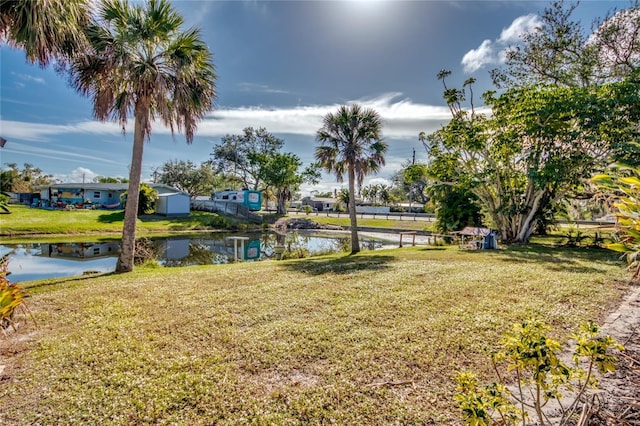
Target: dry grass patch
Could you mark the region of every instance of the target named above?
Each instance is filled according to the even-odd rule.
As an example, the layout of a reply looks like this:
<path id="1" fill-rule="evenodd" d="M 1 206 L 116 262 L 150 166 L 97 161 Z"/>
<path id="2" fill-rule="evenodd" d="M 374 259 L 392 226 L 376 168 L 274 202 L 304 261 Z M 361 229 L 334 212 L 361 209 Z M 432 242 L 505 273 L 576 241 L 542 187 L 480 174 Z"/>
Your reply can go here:
<path id="1" fill-rule="evenodd" d="M 337 255 L 292 261 L 247 263 L 175 269 L 138 270 L 132 274 L 32 283 L 30 304 L 40 326 L 25 350 L 13 355 L 0 352 L 13 365 L 21 365 L 2 376 L 0 421 L 9 424 L 149 424 L 154 423 L 199 424 L 452 424 L 458 415 L 451 397 L 457 370 L 469 368 L 490 376 L 485 352 L 515 321 L 532 314 L 553 325 L 554 335 L 562 339 L 585 319 L 600 320 L 625 291 L 623 269 L 615 257 L 604 251 L 521 247 L 497 252 L 468 252 L 414 248 L 366 252 L 355 256 Z"/>

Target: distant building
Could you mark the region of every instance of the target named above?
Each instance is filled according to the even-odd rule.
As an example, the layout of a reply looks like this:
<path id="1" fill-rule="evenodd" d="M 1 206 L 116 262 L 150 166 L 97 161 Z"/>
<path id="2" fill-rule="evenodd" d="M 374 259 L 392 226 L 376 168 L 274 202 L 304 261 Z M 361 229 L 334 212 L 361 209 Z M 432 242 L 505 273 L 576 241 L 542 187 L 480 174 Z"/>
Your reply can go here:
<path id="1" fill-rule="evenodd" d="M 63 207 L 67 205 L 82 205 L 87 204 L 111 208 L 120 208 L 120 196 L 128 190 L 128 183 L 57 183 L 43 186 L 36 187 L 40 192 L 39 206 L 44 207 Z M 167 185 L 154 183 L 147 183 L 150 187 L 158 192 L 158 194 L 171 193 L 181 193 L 177 189 Z"/>
<path id="2" fill-rule="evenodd" d="M 337 198 L 312 197 L 304 197 L 302 201 L 302 205 L 308 205 L 317 211 L 333 211 L 338 200 Z"/>
<path id="3" fill-rule="evenodd" d="M 177 192 L 173 193 L 167 193 L 159 194 L 156 202 L 155 211 L 156 214 L 167 216 L 188 216 L 190 212 L 190 197 L 188 194 L 181 192 Z"/>

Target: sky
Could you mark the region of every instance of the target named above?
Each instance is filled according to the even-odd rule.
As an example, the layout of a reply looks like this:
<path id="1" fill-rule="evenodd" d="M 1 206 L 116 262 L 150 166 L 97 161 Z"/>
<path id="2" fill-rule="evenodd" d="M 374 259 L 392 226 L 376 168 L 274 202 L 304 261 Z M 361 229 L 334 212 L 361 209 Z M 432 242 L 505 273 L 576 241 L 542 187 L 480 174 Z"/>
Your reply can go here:
<path id="1" fill-rule="evenodd" d="M 533 1 L 406 1 L 402 0 L 214 1 L 173 0 L 172 5 L 185 17 L 185 28 L 197 27 L 212 52 L 217 75 L 217 96 L 214 109 L 200 122 L 193 143 L 188 145 L 183 134 L 172 134 L 159 123 L 153 123 L 150 141 L 145 144 L 142 180 L 150 180 L 153 172 L 168 161 L 189 160 L 197 164 L 209 160 L 213 148 L 225 135 L 240 134 L 245 127 L 263 128 L 285 141 L 283 151 L 295 153 L 305 165 L 314 162 L 315 136 L 324 115 L 354 102 L 376 110 L 383 119 L 383 137 L 388 145 L 386 164 L 378 174 L 366 177 L 365 184 L 390 183 L 391 176 L 414 158 L 426 162 L 426 153 L 417 135 L 422 131 L 432 133 L 451 118 L 442 96 L 442 82 L 435 77 L 442 68 L 453 71 L 447 82 L 450 87 L 459 87 L 470 77 L 477 78 L 474 94 L 492 89 L 489 72 L 502 64 L 504 50 L 518 42 L 520 35 L 535 28 L 540 14 L 549 3 Z M 128 177 L 133 135 L 133 118 L 124 131 L 117 123 L 94 120 L 91 100 L 76 93 L 62 75 L 26 62 L 24 52 L 10 48 L 0 40 L 0 136 L 9 141 L 0 151 L 0 165 L 28 163 L 64 182 L 91 181 L 95 176 Z M 629 1 L 585 1 L 579 5 L 574 16 L 586 27 L 613 8 L 624 9 Z M 302 186 L 303 195 L 315 190 L 323 192 L 346 187 L 346 183 L 337 183 L 334 176 L 325 174 L 319 184 Z"/>

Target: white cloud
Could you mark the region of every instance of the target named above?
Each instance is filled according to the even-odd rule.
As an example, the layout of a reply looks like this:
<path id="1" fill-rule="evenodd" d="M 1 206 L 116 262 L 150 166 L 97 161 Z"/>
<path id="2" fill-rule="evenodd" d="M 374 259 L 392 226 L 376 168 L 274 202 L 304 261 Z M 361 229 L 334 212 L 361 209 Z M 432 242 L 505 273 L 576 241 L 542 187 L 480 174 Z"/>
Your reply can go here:
<path id="1" fill-rule="evenodd" d="M 198 126 L 198 134 L 202 136 L 218 136 L 237 133 L 247 126 L 258 127 L 264 127 L 274 134 L 292 134 L 314 136 L 316 132 L 322 125 L 322 117 L 330 112 L 335 112 L 340 104 L 322 105 L 302 106 L 278 109 L 261 107 L 226 109 L 215 111 Z M 351 101 L 346 103 L 358 103 L 365 107 L 375 109 L 382 117 L 384 124 L 383 133 L 385 137 L 399 138 L 408 137 L 415 137 L 432 121 L 444 122 L 450 118 L 450 113 L 447 107 L 418 104 L 398 93 L 387 93 L 373 98 L 367 98 Z"/>
<path id="2" fill-rule="evenodd" d="M 461 63 L 465 72 L 470 73 L 474 72 L 486 65 L 497 63 L 497 55 L 491 41 L 489 40 L 484 40 L 480 46 L 476 49 L 472 49 L 463 56 Z"/>
<path id="3" fill-rule="evenodd" d="M 534 14 L 517 17 L 508 28 L 503 29 L 498 40 L 496 40 L 500 43 L 518 42 L 523 34 L 534 32 L 534 31 L 543 24 L 538 15 Z"/>
<path id="4" fill-rule="evenodd" d="M 366 185 L 384 185 L 391 186 L 392 182 L 390 180 L 383 178 L 379 177 L 375 177 L 368 180 L 368 184 Z"/>
<path id="5" fill-rule="evenodd" d="M 463 57 L 461 61 L 463 68 L 466 73 L 472 73 L 485 66 L 490 65 L 497 65 L 505 62 L 506 56 L 506 51 L 511 43 L 516 43 L 520 41 L 523 34 L 534 32 L 543 24 L 538 15 L 532 14 L 528 14 L 514 19 L 509 27 L 503 29 L 499 37 L 494 41 L 488 40 L 484 40 L 480 46 L 467 52 Z"/>
<path id="6" fill-rule="evenodd" d="M 45 159 L 61 161 L 80 161 L 97 162 L 113 164 L 119 164 L 118 161 L 112 160 L 96 155 L 87 155 L 78 153 L 76 147 L 64 147 L 56 146 L 52 149 L 40 147 L 37 147 L 13 141 L 9 141 L 9 143 L 3 148 L 3 152 L 25 155 L 32 157 L 45 158 Z"/>
<path id="7" fill-rule="evenodd" d="M 340 105 L 317 105 L 282 108 L 254 107 L 226 108 L 213 111 L 198 125 L 197 137 L 221 137 L 227 134 L 239 133 L 246 127 L 264 127 L 273 134 L 292 134 L 313 136 L 321 126 L 323 116 L 330 112 L 335 112 Z M 444 122 L 450 118 L 450 113 L 447 107 L 414 103 L 410 98 L 403 97 L 402 93 L 388 93 L 375 97 L 351 101 L 346 103 L 358 103 L 365 107 L 375 109 L 382 117 L 384 124 L 383 133 L 385 137 L 396 138 L 415 137 L 435 122 Z M 94 121 L 89 121 L 60 125 L 1 120 L 4 138 L 46 143 L 54 140 L 56 136 L 67 134 L 105 135 L 122 136 L 120 124 L 109 122 L 105 123 Z M 156 122 L 152 127 L 152 139 L 154 134 L 170 134 L 169 129 Z M 131 137 L 133 121 L 128 122 L 127 135 Z"/>
<path id="8" fill-rule="evenodd" d="M 73 182 L 92 182 L 93 178 L 98 176 L 98 174 L 87 168 L 83 167 L 78 167 L 71 172 L 68 176 L 68 179 L 64 181 Z"/>
<path id="9" fill-rule="evenodd" d="M 119 125 L 115 123 L 103 123 L 95 121 L 81 122 L 74 124 L 58 125 L 54 124 L 34 123 L 5 120 L 0 120 L 4 139 L 17 139 L 35 142 L 45 142 L 50 141 L 52 137 L 64 134 L 108 134 L 121 133 L 121 129 Z"/>
<path id="10" fill-rule="evenodd" d="M 33 82 L 41 84 L 45 84 L 45 80 L 43 78 L 31 76 L 31 75 L 12 72 L 11 74 L 17 77 L 18 79 L 29 82 Z M 21 87 L 25 84 L 19 83 L 15 83 Z"/>
<path id="11" fill-rule="evenodd" d="M 274 88 L 272 88 L 268 85 L 244 82 L 237 85 L 241 91 L 246 92 L 271 93 L 269 94 L 288 94 L 288 91 Z"/>

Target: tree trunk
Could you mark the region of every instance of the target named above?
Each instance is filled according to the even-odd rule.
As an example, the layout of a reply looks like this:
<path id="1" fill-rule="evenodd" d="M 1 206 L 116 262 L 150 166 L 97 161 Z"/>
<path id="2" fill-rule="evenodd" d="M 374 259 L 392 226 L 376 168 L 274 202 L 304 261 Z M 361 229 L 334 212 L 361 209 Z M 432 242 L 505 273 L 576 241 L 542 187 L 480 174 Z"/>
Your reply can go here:
<path id="1" fill-rule="evenodd" d="M 137 211 L 138 211 L 140 186 L 142 167 L 143 151 L 149 110 L 148 108 L 136 106 L 135 116 L 133 148 L 130 169 L 128 190 L 125 210 L 120 254 L 118 260 L 116 268 L 116 272 L 121 273 L 133 271 L 134 263 Z"/>
<path id="2" fill-rule="evenodd" d="M 516 238 L 516 242 L 527 243 L 532 233 L 535 226 L 535 222 L 534 219 L 540 207 L 540 202 L 546 191 L 542 190 L 535 194 L 532 205 L 528 213 L 521 223 L 520 228 L 518 231 Z"/>
<path id="3" fill-rule="evenodd" d="M 358 236 L 357 223 L 356 211 L 355 188 L 355 173 L 353 164 L 348 164 L 348 176 L 349 198 L 349 203 L 348 207 L 350 219 L 351 235 L 351 254 L 355 254 L 359 252 L 360 248 Z"/>
<path id="4" fill-rule="evenodd" d="M 286 214 L 286 202 L 287 194 L 286 190 L 278 189 L 277 192 L 277 214 Z"/>

